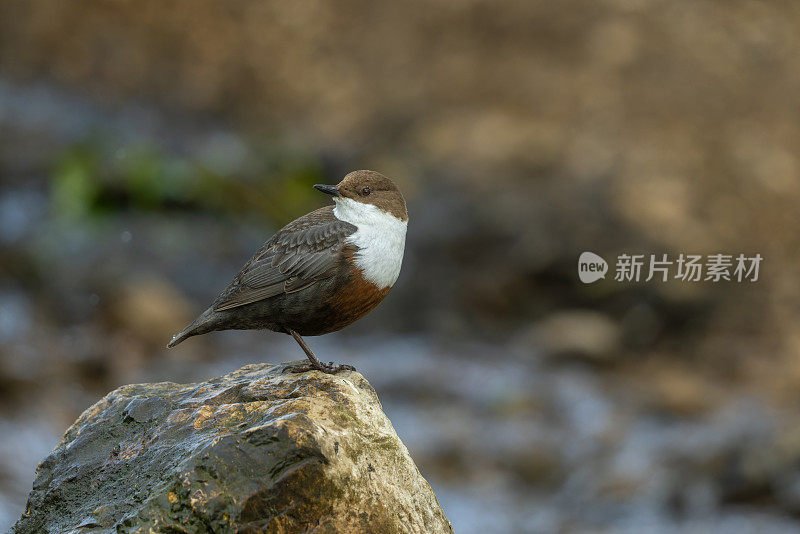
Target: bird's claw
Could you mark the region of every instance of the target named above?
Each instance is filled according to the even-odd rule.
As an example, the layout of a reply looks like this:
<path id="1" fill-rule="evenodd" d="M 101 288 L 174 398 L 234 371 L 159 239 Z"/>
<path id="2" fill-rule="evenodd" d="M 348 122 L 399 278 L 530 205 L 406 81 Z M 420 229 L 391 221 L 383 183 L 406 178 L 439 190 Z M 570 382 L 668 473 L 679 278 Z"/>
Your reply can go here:
<path id="1" fill-rule="evenodd" d="M 341 364 L 337 365 L 333 362 L 329 362 L 325 367 L 330 370 L 324 372 L 328 372 L 335 373 L 341 371 L 356 371 L 356 368 L 354 366 L 346 364 Z"/>
<path id="2" fill-rule="evenodd" d="M 333 361 L 326 364 L 322 363 L 318 366 L 309 363 L 287 366 L 285 370 L 291 373 L 301 373 L 316 370 L 329 374 L 334 374 L 343 371 L 356 371 L 355 367 L 345 364 L 336 365 Z"/>

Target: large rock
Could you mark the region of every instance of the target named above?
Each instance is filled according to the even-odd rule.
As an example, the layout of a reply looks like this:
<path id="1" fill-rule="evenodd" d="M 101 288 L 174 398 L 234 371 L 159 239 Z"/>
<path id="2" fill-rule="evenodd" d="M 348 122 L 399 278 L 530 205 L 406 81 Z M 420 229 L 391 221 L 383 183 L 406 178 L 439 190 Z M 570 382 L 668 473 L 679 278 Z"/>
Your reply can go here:
<path id="1" fill-rule="evenodd" d="M 235 533 L 349 532 L 426 533 L 453 532 L 429 485 L 425 482 L 383 411 L 373 387 L 356 371 L 330 375 L 315 372 L 296 374 L 284 372 L 285 366 L 252 365 L 204 383 L 184 385 L 172 383 L 128 385 L 115 390 L 83 413 L 67 432 L 55 451 L 39 465 L 25 513 L 14 527 L 14 533 L 90 533 L 113 532 Z"/>

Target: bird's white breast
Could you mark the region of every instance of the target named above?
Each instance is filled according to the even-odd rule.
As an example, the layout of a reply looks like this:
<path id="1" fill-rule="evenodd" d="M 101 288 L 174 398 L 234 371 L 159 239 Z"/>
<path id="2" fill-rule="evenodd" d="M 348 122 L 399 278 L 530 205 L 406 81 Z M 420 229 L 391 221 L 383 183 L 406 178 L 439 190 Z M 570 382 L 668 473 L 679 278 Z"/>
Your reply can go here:
<path id="1" fill-rule="evenodd" d="M 408 221 L 403 221 L 371 204 L 366 204 L 347 198 L 335 198 L 334 216 L 356 226 L 358 230 L 349 236 L 346 240 L 359 248 L 354 257 L 355 265 L 361 269 L 364 277 L 381 289 L 392 286 L 398 278 L 402 262 Z"/>

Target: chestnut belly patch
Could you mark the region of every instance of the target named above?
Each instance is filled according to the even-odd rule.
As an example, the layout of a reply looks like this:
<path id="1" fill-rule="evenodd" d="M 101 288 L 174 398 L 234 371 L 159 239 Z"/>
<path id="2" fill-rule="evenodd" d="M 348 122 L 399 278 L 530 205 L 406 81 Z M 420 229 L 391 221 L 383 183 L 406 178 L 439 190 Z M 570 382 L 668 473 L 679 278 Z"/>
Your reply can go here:
<path id="1" fill-rule="evenodd" d="M 326 304 L 335 311 L 333 321 L 326 330 L 335 331 L 343 328 L 361 318 L 377 306 L 389 293 L 391 287 L 379 289 L 371 282 L 364 278 L 359 269 L 353 267 L 353 274 L 348 282 L 342 286 L 336 293 L 327 300 Z"/>

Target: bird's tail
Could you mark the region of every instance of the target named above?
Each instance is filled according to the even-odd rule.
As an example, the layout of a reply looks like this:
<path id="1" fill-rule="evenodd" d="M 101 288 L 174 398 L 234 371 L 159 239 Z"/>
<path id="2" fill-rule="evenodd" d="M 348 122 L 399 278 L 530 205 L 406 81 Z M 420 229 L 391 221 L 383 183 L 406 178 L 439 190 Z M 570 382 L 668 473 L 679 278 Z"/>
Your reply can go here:
<path id="1" fill-rule="evenodd" d="M 195 335 L 198 333 L 194 330 L 195 326 L 194 324 L 188 326 L 183 330 L 173 336 L 171 340 L 166 346 L 168 348 L 172 348 L 186 339 Z"/>
<path id="2" fill-rule="evenodd" d="M 190 337 L 207 333 L 215 329 L 215 322 L 214 318 L 215 314 L 212 308 L 208 308 L 189 325 L 180 332 L 176 334 L 166 346 L 168 348 L 173 347 Z"/>

